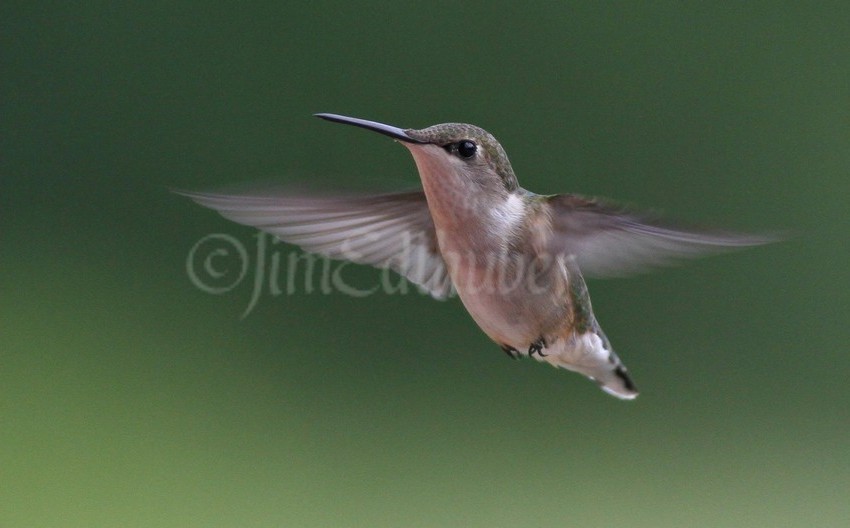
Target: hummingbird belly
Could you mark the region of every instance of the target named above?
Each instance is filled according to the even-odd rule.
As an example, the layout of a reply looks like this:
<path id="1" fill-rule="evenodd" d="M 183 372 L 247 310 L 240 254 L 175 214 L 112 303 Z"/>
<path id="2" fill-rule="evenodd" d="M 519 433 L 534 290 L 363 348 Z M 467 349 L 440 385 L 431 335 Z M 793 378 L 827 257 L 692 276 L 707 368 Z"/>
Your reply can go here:
<path id="1" fill-rule="evenodd" d="M 507 345 L 518 350 L 527 350 L 531 344 L 541 339 L 554 341 L 558 336 L 569 332 L 571 324 L 570 304 L 562 286 L 566 278 L 562 272 L 553 277 L 551 271 L 545 275 L 532 273 L 530 266 L 503 265 L 503 269 L 473 266 L 468 267 L 466 273 L 452 273 L 454 284 L 464 305 L 480 328 L 493 340 L 500 345 Z"/>

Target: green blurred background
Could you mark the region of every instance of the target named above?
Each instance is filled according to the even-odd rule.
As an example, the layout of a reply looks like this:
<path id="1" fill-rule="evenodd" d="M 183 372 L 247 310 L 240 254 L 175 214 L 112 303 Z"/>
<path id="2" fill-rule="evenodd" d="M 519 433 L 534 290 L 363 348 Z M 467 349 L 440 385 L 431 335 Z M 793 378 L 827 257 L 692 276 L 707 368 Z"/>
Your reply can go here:
<path id="1" fill-rule="evenodd" d="M 147 2 L 141 5 L 6 2 L 0 10 L 2 69 L 0 88 L 0 527 L 107 527 L 768 526 L 850 526 L 850 461 L 848 207 L 850 192 L 850 10 L 845 3 L 743 2 L 714 8 L 705 3 L 588 2 L 517 7 L 511 2 L 392 4 Z M 616 401 L 579 376 L 530 361 L 512 362 L 479 331 L 456 299 L 443 303 L 416 294 L 351 298 L 340 293 L 265 294 L 246 318 L 254 272 L 222 296 L 203 292 L 187 276 L 186 258 L 195 243 L 210 233 L 228 234 L 251 250 L 255 234 L 167 191 L 257 181 L 387 189 L 413 188 L 419 182 L 408 152 L 383 137 L 312 118 L 313 112 L 336 112 L 415 128 L 446 121 L 473 122 L 493 132 L 506 147 L 522 184 L 535 191 L 598 194 L 662 211 L 673 218 L 746 230 L 794 229 L 791 241 L 628 279 L 590 282 L 597 315 L 643 392 L 635 403 Z M 381 277 L 374 269 L 347 267 L 347 279 L 367 286 Z"/>

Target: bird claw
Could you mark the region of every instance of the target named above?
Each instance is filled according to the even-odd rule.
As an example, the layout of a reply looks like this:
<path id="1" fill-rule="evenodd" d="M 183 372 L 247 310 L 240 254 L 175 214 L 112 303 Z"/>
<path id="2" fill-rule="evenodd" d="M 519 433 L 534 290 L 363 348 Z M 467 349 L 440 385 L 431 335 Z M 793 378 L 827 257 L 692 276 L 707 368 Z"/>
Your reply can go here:
<path id="1" fill-rule="evenodd" d="M 548 345 L 545 340 L 542 336 L 530 345 L 528 351 L 528 357 L 532 357 L 535 353 L 542 357 L 548 356 L 541 351 Z"/>
<path id="2" fill-rule="evenodd" d="M 519 359 L 520 355 L 519 351 L 516 349 L 508 345 L 502 345 L 501 348 L 511 359 Z"/>

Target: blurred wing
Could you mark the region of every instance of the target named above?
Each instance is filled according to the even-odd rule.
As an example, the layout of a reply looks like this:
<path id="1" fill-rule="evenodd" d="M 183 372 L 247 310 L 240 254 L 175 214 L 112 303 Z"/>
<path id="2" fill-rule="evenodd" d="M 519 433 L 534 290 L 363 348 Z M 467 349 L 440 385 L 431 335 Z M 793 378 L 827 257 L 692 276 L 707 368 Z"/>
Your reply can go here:
<path id="1" fill-rule="evenodd" d="M 214 209 L 227 219 L 258 228 L 307 251 L 336 259 L 343 259 L 380 268 L 392 269 L 429 292 L 435 298 L 446 298 L 451 293 L 452 285 L 445 263 L 437 248 L 435 229 L 423 191 L 367 196 L 313 196 L 307 195 L 287 196 L 237 195 L 178 191 L 201 205 Z"/>
<path id="2" fill-rule="evenodd" d="M 678 259 L 691 258 L 778 241 L 778 237 L 677 229 L 631 213 L 622 208 L 573 195 L 555 195 L 545 198 L 551 207 L 552 233 L 549 250 L 557 254 L 563 253 L 574 255 L 581 271 L 587 276 L 596 277 L 622 276 L 647 270 L 652 267 L 669 265 Z"/>

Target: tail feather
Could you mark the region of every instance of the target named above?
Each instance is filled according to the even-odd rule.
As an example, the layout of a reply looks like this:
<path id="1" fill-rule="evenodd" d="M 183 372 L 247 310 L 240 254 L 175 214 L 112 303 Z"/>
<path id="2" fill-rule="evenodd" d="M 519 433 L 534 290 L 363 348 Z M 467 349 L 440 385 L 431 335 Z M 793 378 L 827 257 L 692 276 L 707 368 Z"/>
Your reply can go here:
<path id="1" fill-rule="evenodd" d="M 580 334 L 575 334 L 570 338 L 554 344 L 546 349 L 546 355 L 538 358 L 555 366 L 580 373 L 596 382 L 604 392 L 624 400 L 631 400 L 637 397 L 639 393 L 625 366 L 614 351 L 600 328 Z"/>

